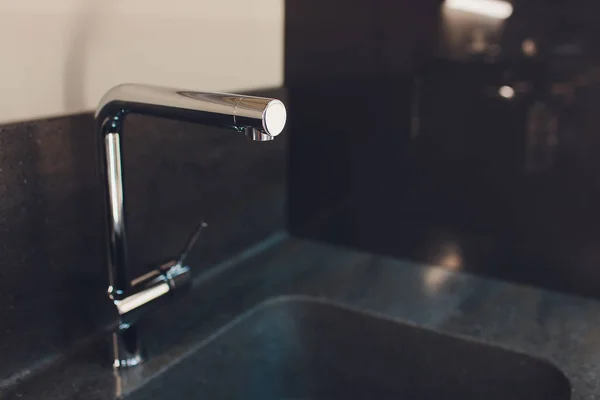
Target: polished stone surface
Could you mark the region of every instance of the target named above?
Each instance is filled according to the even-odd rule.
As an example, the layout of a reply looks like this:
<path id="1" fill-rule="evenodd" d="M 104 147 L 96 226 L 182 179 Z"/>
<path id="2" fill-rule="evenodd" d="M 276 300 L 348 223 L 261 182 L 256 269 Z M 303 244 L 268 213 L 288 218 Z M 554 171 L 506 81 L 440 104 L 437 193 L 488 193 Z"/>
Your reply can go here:
<path id="1" fill-rule="evenodd" d="M 241 316 L 215 334 L 211 339 L 189 356 L 135 392 L 128 399 L 165 399 L 171 396 L 176 386 L 179 399 L 239 399 L 262 400 L 298 399 L 331 400 L 335 399 L 362 400 L 378 399 L 429 400 L 443 399 L 486 400 L 566 400 L 570 398 L 571 386 L 562 372 L 548 362 L 523 354 L 438 332 L 320 299 L 307 296 L 281 296 L 262 303 Z M 194 371 L 197 378 L 189 380 L 189 371 Z"/>
<path id="2" fill-rule="evenodd" d="M 193 291 L 152 316 L 145 323 L 145 336 L 152 355 L 146 364 L 115 377 L 106 356 L 108 343 L 106 335 L 80 348 L 45 372 L 3 394 L 6 399 L 32 398 L 65 399 L 111 399 L 131 393 L 151 380 L 161 380 L 164 372 L 190 357 L 214 332 L 266 299 L 281 295 L 300 294 L 336 301 L 347 305 L 456 335 L 475 338 L 484 342 L 524 352 L 550 361 L 563 371 L 571 382 L 573 399 L 600 399 L 600 303 L 592 300 L 474 276 L 467 273 L 422 265 L 389 257 L 293 238 L 281 234 L 243 253 L 207 274 L 196 278 Z M 191 380 L 198 378 L 194 371 L 187 371 Z"/>

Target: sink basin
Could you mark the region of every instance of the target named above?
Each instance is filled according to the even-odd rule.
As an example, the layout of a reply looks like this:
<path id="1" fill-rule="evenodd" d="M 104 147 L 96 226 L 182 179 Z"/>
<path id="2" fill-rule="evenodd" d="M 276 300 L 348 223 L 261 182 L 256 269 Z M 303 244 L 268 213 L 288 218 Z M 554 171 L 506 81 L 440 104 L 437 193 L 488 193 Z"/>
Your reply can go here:
<path id="1" fill-rule="evenodd" d="M 254 399 L 258 400 L 285 399 L 499 399 L 505 400 L 570 399 L 570 383 L 561 371 L 549 363 L 527 355 L 436 332 L 332 303 L 300 296 L 276 298 L 260 305 L 228 325 L 188 356 L 130 395 L 127 399 Z"/>

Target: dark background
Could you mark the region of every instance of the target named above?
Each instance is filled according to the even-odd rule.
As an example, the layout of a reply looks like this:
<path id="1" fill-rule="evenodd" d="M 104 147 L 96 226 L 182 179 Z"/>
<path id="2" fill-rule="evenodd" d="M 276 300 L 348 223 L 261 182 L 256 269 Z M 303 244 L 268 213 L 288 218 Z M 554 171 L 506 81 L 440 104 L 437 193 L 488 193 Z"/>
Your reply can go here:
<path id="1" fill-rule="evenodd" d="M 587 296 L 600 297 L 600 88 L 598 56 L 600 23 L 590 15 L 597 15 L 599 4 L 592 1 L 514 1 L 514 14 L 500 27 L 462 14 L 456 22 L 442 12 L 439 1 L 399 2 L 381 0 L 346 3 L 331 1 L 286 2 L 286 85 L 290 92 L 289 223 L 292 234 L 348 246 Z M 470 50 L 469 32 L 482 29 L 490 48 L 480 53 Z M 524 39 L 536 41 L 537 55 L 527 56 L 521 48 Z M 513 99 L 502 98 L 497 91 L 505 84 L 517 90 Z"/>

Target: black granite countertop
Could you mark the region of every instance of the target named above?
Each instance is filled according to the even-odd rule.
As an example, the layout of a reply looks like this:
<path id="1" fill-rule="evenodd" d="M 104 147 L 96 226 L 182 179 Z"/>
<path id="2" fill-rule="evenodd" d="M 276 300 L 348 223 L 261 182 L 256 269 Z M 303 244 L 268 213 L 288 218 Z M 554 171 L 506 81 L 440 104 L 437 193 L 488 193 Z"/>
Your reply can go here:
<path id="1" fill-rule="evenodd" d="M 333 300 L 432 328 L 441 331 L 471 337 L 547 359 L 559 367 L 572 382 L 572 399 L 600 399 L 600 302 L 470 275 L 462 272 L 418 265 L 414 263 L 290 237 L 282 233 L 274 236 L 195 279 L 193 291 L 150 317 L 144 323 L 145 338 L 150 356 L 148 362 L 140 367 L 115 375 L 110 368 L 107 333 L 93 339 L 47 370 L 2 395 L 6 399 L 40 398 L 51 399 L 111 399 L 131 393 L 150 379 L 160 379 L 161 372 L 183 359 L 214 331 L 267 298 L 287 294 L 304 294 Z M 195 379 L 191 370 L 189 379 Z"/>

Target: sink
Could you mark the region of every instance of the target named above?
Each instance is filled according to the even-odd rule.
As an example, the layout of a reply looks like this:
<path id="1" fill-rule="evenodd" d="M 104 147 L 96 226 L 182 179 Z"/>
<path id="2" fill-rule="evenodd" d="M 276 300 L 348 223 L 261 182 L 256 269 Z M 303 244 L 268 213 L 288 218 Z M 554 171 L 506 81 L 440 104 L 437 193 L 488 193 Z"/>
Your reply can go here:
<path id="1" fill-rule="evenodd" d="M 527 355 L 466 339 L 452 336 L 337 304 L 308 297 L 290 296 L 272 299 L 256 307 L 218 332 L 183 359 L 130 395 L 127 399 L 243 399 L 248 400 L 295 399 L 499 399 L 506 400 L 569 399 L 571 394 L 570 383 L 563 373 L 550 363 Z"/>

